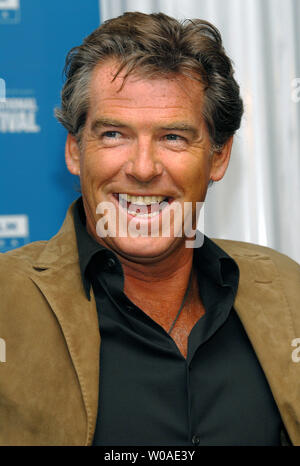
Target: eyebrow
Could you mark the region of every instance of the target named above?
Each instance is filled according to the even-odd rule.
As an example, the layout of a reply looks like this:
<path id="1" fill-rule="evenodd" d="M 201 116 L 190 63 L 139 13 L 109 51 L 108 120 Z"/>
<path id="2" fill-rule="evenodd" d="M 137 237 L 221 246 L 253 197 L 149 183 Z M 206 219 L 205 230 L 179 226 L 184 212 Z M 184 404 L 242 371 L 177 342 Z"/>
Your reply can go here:
<path id="1" fill-rule="evenodd" d="M 182 131 L 192 133 L 194 137 L 195 136 L 198 134 L 198 129 L 195 127 L 191 125 L 184 122 L 175 122 L 165 126 L 161 127 L 161 129 L 169 131 Z"/>
<path id="2" fill-rule="evenodd" d="M 182 131 L 191 133 L 194 137 L 198 135 L 199 131 L 197 127 L 191 125 L 185 122 L 175 122 L 167 125 L 164 125 L 158 128 L 162 130 L 173 131 Z M 130 127 L 123 122 L 116 120 L 108 118 L 99 118 L 94 120 L 91 125 L 91 129 L 93 132 L 103 127 L 114 127 L 119 128 Z"/>
<path id="3" fill-rule="evenodd" d="M 101 118 L 94 120 L 91 125 L 91 130 L 94 131 L 102 127 L 112 127 L 110 126 L 117 127 L 124 127 L 128 126 L 119 121 L 111 119 L 105 118 Z"/>

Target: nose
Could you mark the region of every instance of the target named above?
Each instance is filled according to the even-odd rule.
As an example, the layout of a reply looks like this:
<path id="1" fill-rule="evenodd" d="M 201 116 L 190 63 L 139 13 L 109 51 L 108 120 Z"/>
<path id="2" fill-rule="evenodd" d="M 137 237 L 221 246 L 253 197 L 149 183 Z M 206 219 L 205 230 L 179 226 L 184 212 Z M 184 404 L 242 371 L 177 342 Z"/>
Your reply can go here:
<path id="1" fill-rule="evenodd" d="M 161 161 L 159 160 L 157 152 L 154 146 L 156 144 L 150 139 L 142 139 L 142 138 L 136 141 L 126 165 L 125 172 L 128 176 L 133 177 L 137 180 L 145 183 L 150 181 L 154 178 L 162 174 L 163 168 Z"/>

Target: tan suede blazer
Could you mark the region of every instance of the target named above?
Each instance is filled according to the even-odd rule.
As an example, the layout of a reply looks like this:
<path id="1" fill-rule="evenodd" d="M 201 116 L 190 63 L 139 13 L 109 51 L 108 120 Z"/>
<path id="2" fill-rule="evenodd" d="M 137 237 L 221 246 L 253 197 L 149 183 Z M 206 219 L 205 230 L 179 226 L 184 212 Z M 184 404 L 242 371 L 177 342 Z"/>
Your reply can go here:
<path id="1" fill-rule="evenodd" d="M 51 240 L 33 243 L 0 256 L 0 336 L 2 344 L 2 360 L 0 352 L 0 445 L 91 445 L 93 437 L 98 407 L 99 355 L 100 339 L 95 299 L 87 300 L 82 286 L 71 206 L 61 230 Z M 294 444 L 300 445 L 300 363 L 292 361 L 292 340 L 300 337 L 300 266 L 287 257 L 268 248 L 246 243 L 224 240 L 214 240 L 218 245 L 234 258 L 240 268 L 240 282 L 234 306 L 252 343 L 264 371 L 290 437 Z M 3 351 L 5 342 L 5 363 Z"/>

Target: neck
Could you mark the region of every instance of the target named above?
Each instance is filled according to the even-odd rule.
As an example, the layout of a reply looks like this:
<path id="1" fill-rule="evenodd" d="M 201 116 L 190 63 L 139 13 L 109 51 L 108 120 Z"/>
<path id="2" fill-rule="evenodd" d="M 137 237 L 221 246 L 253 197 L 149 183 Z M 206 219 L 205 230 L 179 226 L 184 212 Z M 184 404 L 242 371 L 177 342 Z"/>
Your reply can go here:
<path id="1" fill-rule="evenodd" d="M 155 302 L 164 303 L 168 306 L 176 308 L 179 306 L 184 296 L 192 269 L 193 257 L 193 248 L 185 248 L 185 242 L 184 241 L 172 250 L 168 255 L 156 259 L 146 260 L 135 260 L 132 258 L 125 257 L 115 251 L 123 267 L 124 275 L 124 291 L 127 296 L 144 310 L 148 302 L 148 307 L 151 308 Z M 102 239 L 98 237 L 87 221 L 87 232 L 101 244 L 103 244 Z"/>
<path id="2" fill-rule="evenodd" d="M 126 258 L 120 257 L 124 272 L 125 277 L 124 290 L 125 294 L 134 302 L 143 301 L 143 309 L 148 301 L 151 307 L 155 301 L 162 303 L 163 302 L 171 304 L 175 309 L 179 307 L 185 293 L 192 268 L 193 256 L 193 249 L 188 249 L 184 247 L 172 252 L 169 256 L 160 261 L 145 264 L 128 261 Z"/>

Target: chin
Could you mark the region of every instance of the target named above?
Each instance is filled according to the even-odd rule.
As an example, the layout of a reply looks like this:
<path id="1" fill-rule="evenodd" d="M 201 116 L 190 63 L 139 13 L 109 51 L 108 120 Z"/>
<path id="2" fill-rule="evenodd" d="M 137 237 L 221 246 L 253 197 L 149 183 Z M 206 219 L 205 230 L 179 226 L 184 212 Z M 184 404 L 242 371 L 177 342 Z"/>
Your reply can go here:
<path id="1" fill-rule="evenodd" d="M 173 251 L 177 248 L 182 241 L 182 238 L 148 238 L 139 237 L 135 238 L 115 238 L 110 242 L 109 246 L 113 251 L 122 256 L 137 262 L 144 259 L 148 261 L 152 259 L 154 260 L 161 259 L 168 256 Z"/>

